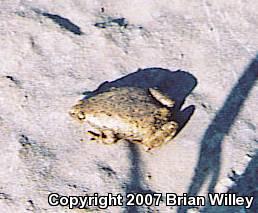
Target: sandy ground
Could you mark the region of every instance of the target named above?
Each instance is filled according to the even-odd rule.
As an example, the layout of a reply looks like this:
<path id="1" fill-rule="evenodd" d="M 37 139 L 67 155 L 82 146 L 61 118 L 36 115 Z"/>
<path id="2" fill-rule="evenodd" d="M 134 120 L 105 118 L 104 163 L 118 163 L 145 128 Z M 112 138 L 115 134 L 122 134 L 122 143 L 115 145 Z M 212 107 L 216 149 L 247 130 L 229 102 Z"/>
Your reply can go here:
<path id="1" fill-rule="evenodd" d="M 58 1 L 42 0 L 0 0 L 0 175 L 0 212 L 85 212 L 85 210 L 49 206 L 47 201 L 49 193 L 58 193 L 62 195 L 81 195 L 99 193 L 100 195 L 137 192 L 173 193 L 206 196 L 208 192 L 235 192 L 240 195 L 258 196 L 258 136 L 257 132 L 258 124 L 258 85 L 257 81 L 258 71 L 258 2 L 241 0 L 216 1 L 200 0 L 191 1 L 181 0 L 101 0 L 97 1 L 69 0 Z M 93 143 L 83 142 L 85 129 L 68 116 L 69 109 L 87 93 L 96 90 L 102 83 L 121 86 L 140 86 L 145 87 L 156 86 L 176 100 L 181 111 L 177 117 L 187 119 L 184 127 L 172 142 L 147 154 L 140 146 L 124 143 L 109 146 Z M 164 202 L 155 207 L 110 207 L 99 212 L 252 212 L 258 209 L 257 200 L 249 210 L 243 207 L 184 207 L 166 206 Z M 94 212 L 99 209 L 89 208 Z"/>

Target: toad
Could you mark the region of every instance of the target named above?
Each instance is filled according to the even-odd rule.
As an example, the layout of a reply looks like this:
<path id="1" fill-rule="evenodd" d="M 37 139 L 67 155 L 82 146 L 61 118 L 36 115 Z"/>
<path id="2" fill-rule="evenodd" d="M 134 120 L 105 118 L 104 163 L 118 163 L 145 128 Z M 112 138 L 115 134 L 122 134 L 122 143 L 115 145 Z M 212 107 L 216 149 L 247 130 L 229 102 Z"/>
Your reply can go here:
<path id="1" fill-rule="evenodd" d="M 70 115 L 82 123 L 86 122 L 95 130 L 88 130 L 87 132 L 92 140 L 106 144 L 112 144 L 122 139 L 132 142 L 144 145 L 147 150 L 157 147 L 171 140 L 176 134 L 178 127 L 178 123 L 172 119 L 171 109 L 174 105 L 174 101 L 170 99 L 167 95 L 161 93 L 158 89 L 154 88 L 145 89 L 133 87 L 121 87 L 117 88 L 112 88 L 105 92 L 103 92 L 87 99 L 80 100 L 70 111 Z"/>

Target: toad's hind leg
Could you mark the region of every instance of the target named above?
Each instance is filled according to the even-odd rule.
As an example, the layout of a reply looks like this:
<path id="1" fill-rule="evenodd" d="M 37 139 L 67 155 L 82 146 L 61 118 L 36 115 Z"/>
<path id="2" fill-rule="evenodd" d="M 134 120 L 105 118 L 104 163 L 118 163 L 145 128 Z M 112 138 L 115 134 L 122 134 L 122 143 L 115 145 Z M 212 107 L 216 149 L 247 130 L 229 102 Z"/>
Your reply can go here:
<path id="1" fill-rule="evenodd" d="M 158 101 L 162 104 L 166 106 L 171 108 L 172 107 L 175 105 L 175 101 L 171 100 L 168 96 L 162 93 L 162 92 L 155 88 L 149 88 L 149 91 L 152 96 Z"/>
<path id="2" fill-rule="evenodd" d="M 153 148 L 158 147 L 165 143 L 166 143 L 172 139 L 175 135 L 177 131 L 178 127 L 178 124 L 174 121 L 170 121 L 162 126 L 161 129 L 160 129 L 156 132 L 150 137 L 144 140 L 143 143 L 147 148 L 147 150 L 149 150 Z"/>
<path id="3" fill-rule="evenodd" d="M 95 140 L 96 142 L 100 142 L 104 144 L 112 144 L 117 142 L 117 140 L 116 136 L 112 130 L 111 130 L 105 129 L 107 130 L 99 130 L 98 133 L 92 131 L 88 131 L 87 134 L 90 136 L 91 140 Z"/>

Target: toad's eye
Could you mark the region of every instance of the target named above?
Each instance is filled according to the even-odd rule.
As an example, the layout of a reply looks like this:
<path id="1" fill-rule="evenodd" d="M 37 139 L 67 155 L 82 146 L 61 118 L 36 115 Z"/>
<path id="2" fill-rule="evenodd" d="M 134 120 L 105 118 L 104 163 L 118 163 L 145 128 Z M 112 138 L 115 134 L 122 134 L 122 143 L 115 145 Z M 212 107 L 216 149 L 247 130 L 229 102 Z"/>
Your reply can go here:
<path id="1" fill-rule="evenodd" d="M 84 112 L 80 111 L 78 114 L 78 119 L 82 120 L 85 119 L 85 115 Z"/>

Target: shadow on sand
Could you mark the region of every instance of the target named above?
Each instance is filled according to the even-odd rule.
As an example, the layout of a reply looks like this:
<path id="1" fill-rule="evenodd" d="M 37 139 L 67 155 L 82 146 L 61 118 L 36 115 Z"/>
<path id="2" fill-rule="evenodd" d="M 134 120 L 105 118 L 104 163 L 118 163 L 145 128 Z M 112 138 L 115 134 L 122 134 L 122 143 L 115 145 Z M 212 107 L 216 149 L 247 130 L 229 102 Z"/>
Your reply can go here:
<path id="1" fill-rule="evenodd" d="M 194 76 L 187 72 L 178 70 L 173 72 L 169 70 L 160 68 L 148 68 L 146 69 L 140 69 L 137 71 L 126 76 L 111 82 L 105 82 L 98 87 L 95 91 L 91 92 L 85 92 L 84 94 L 86 99 L 93 96 L 106 91 L 113 87 L 137 87 L 145 89 L 156 87 L 162 92 L 168 95 L 172 99 L 176 102 L 175 106 L 172 112 L 173 117 L 179 124 L 181 130 L 192 115 L 194 111 L 194 106 L 190 106 L 182 110 L 181 109 L 186 97 L 190 94 L 197 84 L 197 80 Z M 137 145 L 129 143 L 129 155 L 128 157 L 131 163 L 130 173 L 128 179 L 129 181 L 126 185 L 126 193 L 132 193 L 139 192 L 143 193 L 152 192 L 152 191 L 144 187 L 141 161 L 140 156 L 140 152 Z M 127 206 L 125 210 L 127 212 L 135 212 L 133 213 L 142 212 L 141 207 L 133 206 Z"/>
<path id="2" fill-rule="evenodd" d="M 121 78 L 111 82 L 105 82 L 100 85 L 95 91 L 83 93 L 86 99 L 108 90 L 113 87 L 137 87 L 145 89 L 152 88 L 157 88 L 163 93 L 168 95 L 171 99 L 175 101 L 175 105 L 172 114 L 174 119 L 179 123 L 180 129 L 182 129 L 193 113 L 195 109 L 193 105 L 189 106 L 181 111 L 181 108 L 184 103 L 185 99 L 191 92 L 197 84 L 197 79 L 191 74 L 187 72 L 179 70 L 173 72 L 167 69 L 157 68 L 147 68 L 145 69 L 140 69 L 133 73 L 127 75 Z"/>
<path id="3" fill-rule="evenodd" d="M 209 213 L 220 213 L 224 212 L 235 213 L 240 212 L 253 213 L 257 212 L 258 206 L 258 199 L 257 201 L 258 195 L 258 149 L 255 154 L 252 158 L 245 170 L 245 172 L 241 175 L 237 177 L 231 177 L 235 183 L 228 191 L 227 193 L 234 193 L 238 196 L 250 196 L 254 198 L 251 208 L 247 209 L 246 210 L 244 206 L 212 206 L 208 205 L 201 211 Z"/>
<path id="4" fill-rule="evenodd" d="M 195 174 L 190 185 L 188 192 L 187 191 L 188 196 L 196 196 L 205 182 L 208 177 L 210 177 L 210 181 L 208 187 L 208 192 L 213 194 L 220 173 L 222 144 L 224 137 L 229 133 L 230 129 L 234 122 L 249 93 L 254 85 L 258 77 L 258 58 L 255 58 L 247 68 L 231 91 L 226 100 L 222 108 L 218 112 L 206 131 L 200 144 L 199 159 L 195 169 Z M 185 212 L 191 207 L 185 207 L 181 206 L 178 210 L 179 213 Z"/>
<path id="5" fill-rule="evenodd" d="M 258 150 L 256 150 L 256 154 L 252 157 L 252 159 L 249 163 L 243 174 L 239 177 L 237 179 L 235 182 L 235 185 L 231 188 L 230 188 L 228 192 L 231 193 L 235 193 L 239 196 L 250 196 L 254 197 L 254 200 L 252 205 L 251 208 L 246 210 L 246 212 L 256 212 L 258 209 L 258 161 Z"/>

